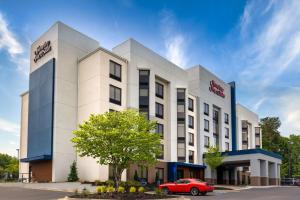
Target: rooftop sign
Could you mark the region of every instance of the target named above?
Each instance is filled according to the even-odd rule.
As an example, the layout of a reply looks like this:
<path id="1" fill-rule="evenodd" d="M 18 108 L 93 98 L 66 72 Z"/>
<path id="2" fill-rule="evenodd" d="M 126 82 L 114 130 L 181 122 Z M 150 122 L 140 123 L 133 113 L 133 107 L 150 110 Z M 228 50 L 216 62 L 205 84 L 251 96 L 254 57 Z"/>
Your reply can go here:
<path id="1" fill-rule="evenodd" d="M 219 96 L 223 98 L 225 98 L 224 89 L 218 84 L 213 80 L 211 82 L 210 80 L 210 85 L 209 90 Z"/>
<path id="2" fill-rule="evenodd" d="M 43 45 L 39 45 L 34 53 L 35 55 L 34 61 L 35 63 L 49 52 L 50 52 L 52 48 L 51 47 L 51 42 L 49 41 L 45 41 Z"/>

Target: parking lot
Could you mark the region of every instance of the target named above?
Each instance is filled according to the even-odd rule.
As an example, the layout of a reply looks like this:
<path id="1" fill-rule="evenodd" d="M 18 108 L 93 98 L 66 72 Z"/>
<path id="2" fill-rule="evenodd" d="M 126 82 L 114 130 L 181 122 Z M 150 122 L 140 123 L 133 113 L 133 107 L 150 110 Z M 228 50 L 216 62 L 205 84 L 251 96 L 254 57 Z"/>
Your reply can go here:
<path id="1" fill-rule="evenodd" d="M 237 191 L 224 192 L 220 191 L 212 193 L 210 193 L 206 196 L 198 196 L 194 197 L 189 195 L 185 195 L 185 197 L 194 200 L 198 199 L 213 200 L 240 200 L 238 199 L 247 200 L 253 199 L 258 200 L 292 200 L 299 199 L 300 193 L 300 187 L 275 187 L 271 188 L 264 188 L 248 189 Z M 37 189 L 32 189 L 20 187 L 4 186 L 0 186 L 0 200 L 52 200 L 64 197 L 72 193 L 56 191 L 45 190 Z M 182 196 L 181 194 L 177 196 Z"/>

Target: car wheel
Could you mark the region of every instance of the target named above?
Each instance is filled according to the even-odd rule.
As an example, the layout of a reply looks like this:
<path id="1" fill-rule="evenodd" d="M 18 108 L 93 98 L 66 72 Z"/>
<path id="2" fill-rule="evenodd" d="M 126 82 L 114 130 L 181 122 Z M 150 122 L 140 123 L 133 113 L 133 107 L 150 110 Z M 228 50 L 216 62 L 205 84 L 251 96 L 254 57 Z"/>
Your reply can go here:
<path id="1" fill-rule="evenodd" d="M 205 196 L 207 193 L 208 192 L 201 192 L 201 195 Z"/>
<path id="2" fill-rule="evenodd" d="M 196 196 L 199 194 L 199 190 L 196 188 L 192 188 L 190 191 L 191 195 Z"/>
<path id="3" fill-rule="evenodd" d="M 162 193 L 165 194 L 169 194 L 170 192 L 168 188 L 167 187 L 163 187 L 165 188 L 162 188 Z"/>

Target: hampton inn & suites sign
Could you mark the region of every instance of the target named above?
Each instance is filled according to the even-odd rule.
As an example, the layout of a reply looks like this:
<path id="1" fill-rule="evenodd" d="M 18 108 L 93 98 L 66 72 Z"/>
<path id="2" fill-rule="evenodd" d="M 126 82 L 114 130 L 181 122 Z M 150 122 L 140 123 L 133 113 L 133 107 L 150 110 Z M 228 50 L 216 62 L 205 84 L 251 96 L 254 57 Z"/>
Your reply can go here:
<path id="1" fill-rule="evenodd" d="M 211 81 L 210 82 L 209 90 L 219 96 L 223 98 L 225 98 L 224 89 L 218 84 L 213 80 Z"/>
<path id="2" fill-rule="evenodd" d="M 44 41 L 44 44 L 38 46 L 34 53 L 35 55 L 34 61 L 35 63 L 49 52 L 50 52 L 52 48 L 51 47 L 51 43 L 50 41 L 46 41 L 45 43 Z"/>

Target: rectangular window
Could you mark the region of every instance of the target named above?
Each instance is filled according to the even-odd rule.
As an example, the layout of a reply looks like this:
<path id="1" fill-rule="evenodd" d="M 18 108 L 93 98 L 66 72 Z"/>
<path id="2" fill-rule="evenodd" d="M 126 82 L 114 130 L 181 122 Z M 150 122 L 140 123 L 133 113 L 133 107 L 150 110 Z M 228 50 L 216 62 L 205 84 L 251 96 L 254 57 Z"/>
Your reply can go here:
<path id="1" fill-rule="evenodd" d="M 160 135 L 161 137 L 162 139 L 164 135 L 164 125 L 159 123 L 157 123 L 156 126 L 156 133 Z"/>
<path id="2" fill-rule="evenodd" d="M 207 148 L 209 148 L 210 144 L 210 140 L 208 136 L 204 136 L 204 146 Z"/>
<path id="3" fill-rule="evenodd" d="M 224 120 L 226 124 L 229 124 L 229 116 L 226 112 L 224 115 L 225 119 Z"/>
<path id="4" fill-rule="evenodd" d="M 162 104 L 156 102 L 156 117 L 161 118 L 163 119 L 164 117 L 164 108 Z"/>
<path id="5" fill-rule="evenodd" d="M 185 161 L 185 144 L 183 143 L 179 143 L 177 144 L 178 150 L 178 159 L 184 159 Z"/>
<path id="6" fill-rule="evenodd" d="M 161 144 L 161 154 L 157 156 L 157 159 L 164 159 L 164 146 L 165 145 Z"/>
<path id="7" fill-rule="evenodd" d="M 204 104 L 204 114 L 208 116 L 209 116 L 209 104 L 205 103 Z"/>
<path id="8" fill-rule="evenodd" d="M 210 132 L 209 131 L 209 121 L 205 119 L 204 120 L 204 131 Z"/>
<path id="9" fill-rule="evenodd" d="M 149 119 L 149 79 L 150 71 L 148 70 L 139 70 L 139 112 L 143 114 L 144 114 L 146 119 Z"/>
<path id="10" fill-rule="evenodd" d="M 120 81 L 121 81 L 121 65 L 115 62 L 110 60 L 110 75 L 109 73 L 110 78 Z"/>
<path id="11" fill-rule="evenodd" d="M 190 98 L 188 98 L 188 108 L 190 111 L 194 111 L 194 100 Z"/>
<path id="12" fill-rule="evenodd" d="M 157 82 L 156 83 L 155 87 L 156 91 L 156 97 L 162 98 L 163 100 L 164 96 L 164 86 L 161 84 Z"/>
<path id="13" fill-rule="evenodd" d="M 189 128 L 194 129 L 194 117 L 189 115 L 188 118 L 188 122 Z"/>
<path id="14" fill-rule="evenodd" d="M 229 143 L 227 142 L 225 142 L 225 151 L 229 151 Z"/>
<path id="15" fill-rule="evenodd" d="M 194 151 L 189 150 L 189 163 L 194 163 Z"/>
<path id="16" fill-rule="evenodd" d="M 156 175 L 158 178 L 161 185 L 164 181 L 164 168 L 155 168 L 155 171 L 157 175 Z"/>
<path id="17" fill-rule="evenodd" d="M 112 85 L 110 85 L 110 89 L 109 93 L 110 92 L 109 94 L 110 102 L 118 105 L 121 105 L 121 89 Z"/>
<path id="18" fill-rule="evenodd" d="M 148 178 L 148 167 L 147 167 L 140 165 L 138 167 L 138 172 L 139 178 L 147 180 Z"/>
<path id="19" fill-rule="evenodd" d="M 225 128 L 225 138 L 227 138 L 228 140 L 229 136 L 229 128 Z"/>
<path id="20" fill-rule="evenodd" d="M 194 134 L 193 133 L 189 133 L 189 145 L 194 146 Z"/>
<path id="21" fill-rule="evenodd" d="M 185 128 L 184 124 L 178 124 L 177 127 L 177 132 L 178 138 L 185 138 Z"/>
<path id="22" fill-rule="evenodd" d="M 214 135 L 216 134 L 213 135 L 214 143 L 215 147 L 219 147 L 219 135 Z"/>

